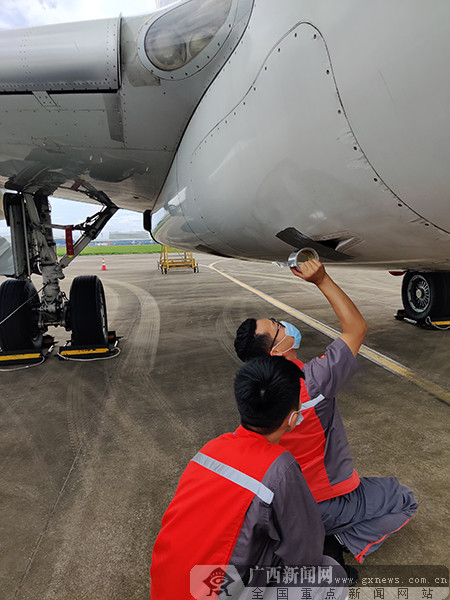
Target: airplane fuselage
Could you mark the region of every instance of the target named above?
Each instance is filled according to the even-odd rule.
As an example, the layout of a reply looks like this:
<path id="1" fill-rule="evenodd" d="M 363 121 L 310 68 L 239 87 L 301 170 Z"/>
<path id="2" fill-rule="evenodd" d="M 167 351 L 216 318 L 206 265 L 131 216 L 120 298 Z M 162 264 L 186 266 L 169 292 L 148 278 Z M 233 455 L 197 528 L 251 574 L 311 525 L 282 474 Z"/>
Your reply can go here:
<path id="1" fill-rule="evenodd" d="M 358 0 L 282 1 L 224 0 L 220 2 L 184 2 L 151 15 L 8 32 L 0 35 L 0 57 L 7 66 L 0 77 L 0 181 L 10 189 L 31 190 L 72 198 L 80 195 L 65 189 L 82 178 L 110 196 L 118 206 L 138 211 L 152 210 L 152 235 L 163 244 L 221 255 L 258 260 L 283 260 L 306 239 L 317 243 L 325 260 L 397 268 L 447 270 L 450 266 L 450 217 L 448 194 L 450 187 L 450 132 L 448 125 L 450 82 L 445 76 L 450 50 L 448 28 L 450 6 L 443 0 L 426 4 L 416 1 L 362 3 Z M 222 11 L 208 42 L 197 54 L 187 21 L 195 6 L 203 4 L 209 12 Z M 153 32 L 159 30 L 184 40 L 183 49 L 168 67 L 148 53 L 158 49 Z M 48 68 L 53 55 L 59 58 Z"/>

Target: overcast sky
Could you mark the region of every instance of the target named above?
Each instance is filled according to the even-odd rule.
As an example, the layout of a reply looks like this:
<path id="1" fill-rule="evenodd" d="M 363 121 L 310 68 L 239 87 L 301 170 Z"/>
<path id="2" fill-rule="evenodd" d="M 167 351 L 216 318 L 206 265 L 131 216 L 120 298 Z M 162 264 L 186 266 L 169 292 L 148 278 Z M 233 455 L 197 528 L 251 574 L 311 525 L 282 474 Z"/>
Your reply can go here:
<path id="1" fill-rule="evenodd" d="M 116 17 L 122 14 L 127 16 L 150 13 L 156 9 L 156 0 L 0 0 L 0 29 L 8 29 L 35 26 L 47 24 L 94 19 L 109 17 Z M 94 208 L 80 203 L 56 199 L 52 203 L 52 222 L 62 224 L 79 223 L 87 216 L 95 212 Z M 131 231 L 142 230 L 142 214 L 123 210 L 119 210 L 102 232 L 106 238 L 109 231 Z M 0 235 L 9 234 L 9 230 L 4 221 L 0 220 Z"/>

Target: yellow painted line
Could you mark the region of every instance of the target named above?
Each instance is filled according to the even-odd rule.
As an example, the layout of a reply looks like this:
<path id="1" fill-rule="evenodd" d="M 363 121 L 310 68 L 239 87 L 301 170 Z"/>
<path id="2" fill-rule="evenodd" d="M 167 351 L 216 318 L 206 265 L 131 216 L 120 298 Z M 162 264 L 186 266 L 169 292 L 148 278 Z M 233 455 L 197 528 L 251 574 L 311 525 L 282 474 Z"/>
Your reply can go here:
<path id="1" fill-rule="evenodd" d="M 412 370 L 398 362 L 362 344 L 359 354 L 390 372 L 404 378 L 438 399 L 446 404 L 450 405 L 450 391 L 447 390 L 427 379 L 422 377 Z M 284 303 L 279 301 L 271 296 L 244 283 L 232 276 L 225 273 L 213 266 L 217 261 L 207 266 L 211 269 L 243 288 L 258 296 L 267 302 L 298 319 L 313 328 L 333 339 L 339 337 L 340 332 Z"/>
<path id="2" fill-rule="evenodd" d="M 18 360 L 22 360 L 35 359 L 41 358 L 41 354 L 39 353 L 31 353 L 33 354 L 29 354 L 7 355 L 0 355 L 0 361 Z"/>

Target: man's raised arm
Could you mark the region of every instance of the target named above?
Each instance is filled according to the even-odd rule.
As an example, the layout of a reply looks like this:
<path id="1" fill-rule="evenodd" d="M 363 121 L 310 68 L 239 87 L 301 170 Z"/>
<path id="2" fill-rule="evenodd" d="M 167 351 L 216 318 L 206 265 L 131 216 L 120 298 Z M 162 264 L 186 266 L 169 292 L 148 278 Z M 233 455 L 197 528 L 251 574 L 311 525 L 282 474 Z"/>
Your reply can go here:
<path id="1" fill-rule="evenodd" d="M 304 280 L 315 284 L 327 299 L 332 307 L 340 322 L 342 329 L 342 333 L 339 337 L 343 339 L 349 347 L 355 357 L 356 356 L 363 341 L 368 327 L 365 320 L 353 302 L 337 284 L 332 279 L 325 270 L 323 265 L 317 258 L 303 262 L 299 268 L 290 268 L 294 275 Z"/>

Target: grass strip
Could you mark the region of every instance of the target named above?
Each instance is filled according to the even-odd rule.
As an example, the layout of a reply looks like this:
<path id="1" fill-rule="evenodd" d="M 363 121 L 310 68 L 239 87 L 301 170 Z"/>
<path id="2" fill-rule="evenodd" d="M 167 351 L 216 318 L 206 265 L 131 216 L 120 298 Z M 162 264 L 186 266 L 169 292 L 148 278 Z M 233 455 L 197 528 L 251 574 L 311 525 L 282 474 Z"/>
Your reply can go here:
<path id="1" fill-rule="evenodd" d="M 154 244 L 150 245 L 132 245 L 114 246 L 110 245 L 100 246 L 87 246 L 81 253 L 81 255 L 95 255 L 104 256 L 108 255 L 139 254 L 159 254 L 161 250 L 161 246 L 158 244 Z M 57 247 L 57 255 L 61 256 L 65 255 L 66 251 L 64 247 Z M 180 251 L 169 247 L 169 252 L 178 252 Z"/>

